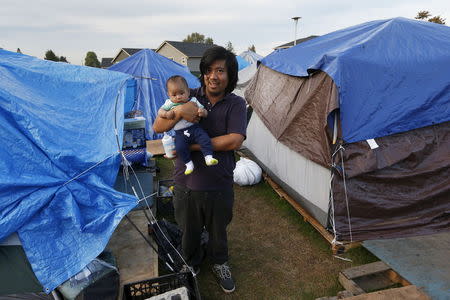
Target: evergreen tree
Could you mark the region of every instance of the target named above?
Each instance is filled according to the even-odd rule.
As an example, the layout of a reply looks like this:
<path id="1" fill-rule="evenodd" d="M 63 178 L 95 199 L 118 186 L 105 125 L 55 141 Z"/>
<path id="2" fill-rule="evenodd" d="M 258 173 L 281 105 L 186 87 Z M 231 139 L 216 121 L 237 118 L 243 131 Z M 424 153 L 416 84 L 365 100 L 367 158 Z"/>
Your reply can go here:
<path id="1" fill-rule="evenodd" d="M 206 38 L 204 43 L 206 44 L 213 45 L 214 43 L 212 38 L 210 37 L 208 37 Z"/>
<path id="2" fill-rule="evenodd" d="M 445 25 L 445 19 L 438 15 L 439 16 L 436 16 L 432 17 L 430 12 L 428 11 L 419 11 L 415 18 L 415 19 L 424 20 L 426 21 Z"/>
<path id="3" fill-rule="evenodd" d="M 95 53 L 96 52 L 90 51 L 88 52 L 87 53 L 85 59 L 85 66 L 95 67 L 99 68 L 101 65 Z"/>
<path id="4" fill-rule="evenodd" d="M 59 60 L 59 59 L 52 50 L 47 50 L 47 53 L 46 51 L 44 59 L 47 60 L 58 62 Z"/>
<path id="5" fill-rule="evenodd" d="M 183 42 L 201 43 L 208 44 L 213 44 L 213 39 L 210 37 L 205 37 L 204 35 L 197 32 L 196 32 L 189 34 L 184 40 L 183 38 Z"/>
<path id="6" fill-rule="evenodd" d="M 255 45 L 252 44 L 249 48 L 248 46 L 248 50 L 256 53 Z"/>
<path id="7" fill-rule="evenodd" d="M 445 25 L 446 23 L 445 24 L 445 19 L 440 16 L 435 16 L 433 17 L 428 19 L 429 22 L 438 23 L 436 24 L 441 24 Z"/>
<path id="8" fill-rule="evenodd" d="M 60 55 L 59 61 L 62 62 L 69 63 L 66 58 L 67 57 L 61 56 Z"/>
<path id="9" fill-rule="evenodd" d="M 228 41 L 228 42 L 225 48 L 230 51 L 234 53 L 234 49 L 232 44 L 231 41 Z"/>

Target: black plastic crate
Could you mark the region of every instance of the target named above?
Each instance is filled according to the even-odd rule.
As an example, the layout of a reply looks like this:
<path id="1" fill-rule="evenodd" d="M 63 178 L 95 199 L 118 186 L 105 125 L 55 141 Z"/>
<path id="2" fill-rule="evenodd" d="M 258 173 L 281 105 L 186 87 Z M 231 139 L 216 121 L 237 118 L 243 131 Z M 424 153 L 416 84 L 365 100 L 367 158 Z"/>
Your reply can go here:
<path id="1" fill-rule="evenodd" d="M 183 286 L 186 287 L 189 293 L 189 299 L 200 299 L 200 297 L 197 286 L 191 272 L 183 272 L 181 273 L 174 273 L 150 279 L 132 283 L 124 285 L 123 296 L 123 300 L 143 300 L 153 296 L 156 296 Z"/>
<path id="2" fill-rule="evenodd" d="M 171 179 L 166 180 L 159 180 L 157 184 L 157 188 L 156 207 L 158 217 L 173 219 L 174 217 L 173 194 L 173 190 L 170 190 L 170 187 L 174 185 L 174 181 Z"/>

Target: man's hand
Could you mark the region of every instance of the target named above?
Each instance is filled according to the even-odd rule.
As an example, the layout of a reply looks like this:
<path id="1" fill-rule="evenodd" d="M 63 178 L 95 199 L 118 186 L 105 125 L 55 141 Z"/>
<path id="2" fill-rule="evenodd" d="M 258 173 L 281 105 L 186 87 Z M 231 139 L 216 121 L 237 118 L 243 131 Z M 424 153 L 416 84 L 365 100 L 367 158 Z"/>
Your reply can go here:
<path id="1" fill-rule="evenodd" d="M 175 112 L 171 110 L 169 111 L 167 111 L 165 115 L 166 119 L 168 119 L 173 120 L 175 117 Z"/>
<path id="2" fill-rule="evenodd" d="M 171 111 L 173 110 L 167 111 L 162 108 L 158 110 L 158 112 L 157 116 L 158 116 L 164 119 L 173 120 L 175 117 L 175 112 Z"/>
<path id="3" fill-rule="evenodd" d="M 199 122 L 200 118 L 198 114 L 198 108 L 196 104 L 191 102 L 181 105 L 177 106 L 172 110 L 174 110 L 176 114 L 178 114 L 184 119 L 189 122 L 195 123 Z"/>
<path id="4" fill-rule="evenodd" d="M 162 117 L 159 113 L 156 119 L 153 124 L 153 128 L 155 132 L 160 133 L 167 131 L 173 128 L 180 119 L 184 119 L 190 122 L 196 123 L 199 122 L 200 118 L 198 114 L 198 106 L 194 103 L 190 102 L 185 104 L 177 106 L 170 111 L 174 113 L 174 119 L 169 119 Z"/>
<path id="5" fill-rule="evenodd" d="M 198 108 L 198 116 L 202 118 L 206 118 L 208 114 L 207 110 L 203 108 Z"/>

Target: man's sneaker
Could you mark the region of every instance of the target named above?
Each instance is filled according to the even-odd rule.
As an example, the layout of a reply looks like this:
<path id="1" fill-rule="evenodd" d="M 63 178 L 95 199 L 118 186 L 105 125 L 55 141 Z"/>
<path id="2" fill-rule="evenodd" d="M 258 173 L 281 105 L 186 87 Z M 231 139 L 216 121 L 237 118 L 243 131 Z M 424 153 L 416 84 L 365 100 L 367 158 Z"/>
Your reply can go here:
<path id="1" fill-rule="evenodd" d="M 219 284 L 222 288 L 225 293 L 230 293 L 234 291 L 235 289 L 235 284 L 231 276 L 231 273 L 230 268 L 227 263 L 225 263 L 220 265 L 218 264 L 214 264 L 212 269 L 219 282 Z"/>
<path id="2" fill-rule="evenodd" d="M 186 266 L 188 265 L 183 265 L 182 270 L 181 268 L 180 272 L 193 272 L 194 277 L 195 276 L 199 274 L 200 272 L 200 268 L 199 266 L 191 267 Z"/>

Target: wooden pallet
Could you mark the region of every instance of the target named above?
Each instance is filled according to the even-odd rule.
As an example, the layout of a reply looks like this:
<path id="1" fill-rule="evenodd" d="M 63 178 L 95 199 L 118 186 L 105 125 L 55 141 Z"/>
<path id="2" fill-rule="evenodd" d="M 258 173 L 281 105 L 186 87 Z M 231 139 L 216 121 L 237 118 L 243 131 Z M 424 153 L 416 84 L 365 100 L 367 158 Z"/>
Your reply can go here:
<path id="1" fill-rule="evenodd" d="M 354 295 L 364 294 L 364 293 L 385 288 L 397 284 L 404 286 L 412 285 L 411 283 L 404 279 L 387 265 L 382 261 L 372 263 L 350 268 L 344 270 L 339 273 L 339 281 L 343 287 Z"/>
<path id="2" fill-rule="evenodd" d="M 409 299 L 426 300 L 430 299 L 426 294 L 408 281 L 402 277 L 382 261 L 372 263 L 350 268 L 344 270 L 339 273 L 339 281 L 346 291 L 339 292 L 337 296 L 331 297 L 326 297 L 315 299 L 318 300 L 334 300 L 338 299 L 357 300 L 364 300 L 405 299 Z"/>
<path id="3" fill-rule="evenodd" d="M 339 295 L 334 297 L 330 297 L 318 298 L 315 300 L 337 300 L 341 299 L 350 300 L 431 300 L 431 298 L 415 285 L 411 285 L 403 287 L 388 289 L 385 290 L 362 294 L 355 296 L 348 296 L 344 294 Z"/>
<path id="4" fill-rule="evenodd" d="M 352 248 L 362 245 L 358 242 L 348 242 L 341 244 L 337 244 L 333 243 L 334 238 L 332 234 L 325 229 L 322 224 L 321 224 L 306 210 L 296 201 L 290 196 L 275 182 L 265 173 L 262 174 L 265 180 L 274 190 L 280 197 L 284 199 L 302 216 L 304 220 L 312 225 L 331 245 L 332 250 L 334 254 L 339 254 L 344 252 Z"/>

